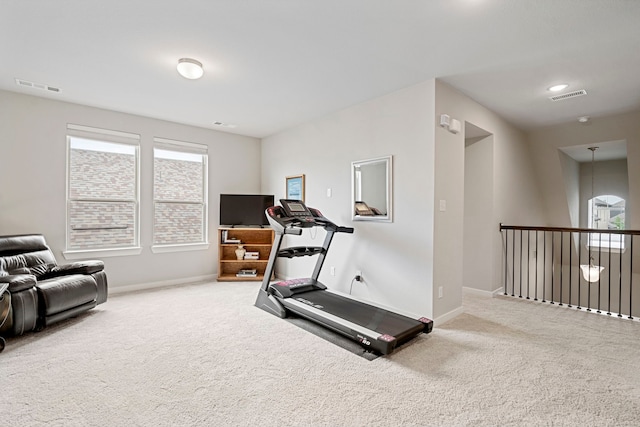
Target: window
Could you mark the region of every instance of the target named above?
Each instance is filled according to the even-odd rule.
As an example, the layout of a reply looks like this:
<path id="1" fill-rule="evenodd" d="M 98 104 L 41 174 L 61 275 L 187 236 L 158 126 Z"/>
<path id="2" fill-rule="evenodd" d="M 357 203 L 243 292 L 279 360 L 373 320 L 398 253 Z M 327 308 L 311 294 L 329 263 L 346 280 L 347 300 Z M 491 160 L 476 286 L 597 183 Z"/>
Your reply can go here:
<path id="1" fill-rule="evenodd" d="M 153 242 L 154 246 L 207 244 L 207 147 L 203 145 L 169 140 L 154 137 L 154 209 Z"/>
<path id="2" fill-rule="evenodd" d="M 139 246 L 138 229 L 138 146 L 139 136 L 137 135 L 73 125 L 68 125 L 67 216 L 67 253 L 74 252 L 135 248 Z"/>
<path id="3" fill-rule="evenodd" d="M 597 229 L 620 230 L 625 230 L 625 200 L 615 195 L 601 195 L 593 198 L 588 201 L 588 212 L 589 228 Z M 591 233 L 589 245 L 598 247 L 624 249 L 624 236 L 617 234 L 609 234 Z"/>

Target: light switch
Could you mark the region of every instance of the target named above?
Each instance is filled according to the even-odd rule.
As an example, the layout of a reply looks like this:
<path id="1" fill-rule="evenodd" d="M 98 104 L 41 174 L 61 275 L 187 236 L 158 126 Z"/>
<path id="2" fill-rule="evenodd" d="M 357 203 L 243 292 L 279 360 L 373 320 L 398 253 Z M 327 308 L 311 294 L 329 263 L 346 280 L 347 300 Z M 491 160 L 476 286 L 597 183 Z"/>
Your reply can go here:
<path id="1" fill-rule="evenodd" d="M 439 210 L 442 212 L 446 211 L 446 200 L 440 200 L 439 203 Z"/>
<path id="2" fill-rule="evenodd" d="M 332 190 L 331 188 L 327 188 L 327 192 L 326 193 L 328 198 L 330 198 L 332 195 Z"/>
<path id="3" fill-rule="evenodd" d="M 456 134 L 460 132 L 461 130 L 461 123 L 460 121 L 455 119 L 451 119 L 451 122 L 449 127 L 449 131 L 454 134 Z"/>

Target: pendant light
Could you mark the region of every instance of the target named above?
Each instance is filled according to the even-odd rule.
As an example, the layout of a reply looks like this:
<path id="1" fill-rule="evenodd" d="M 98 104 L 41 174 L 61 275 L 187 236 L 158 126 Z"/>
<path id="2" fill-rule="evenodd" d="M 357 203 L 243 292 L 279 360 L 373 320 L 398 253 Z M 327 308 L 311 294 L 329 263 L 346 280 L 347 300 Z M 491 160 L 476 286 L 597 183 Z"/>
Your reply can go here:
<path id="1" fill-rule="evenodd" d="M 588 241 L 589 257 L 589 265 L 580 265 L 583 277 L 587 282 L 592 283 L 600 281 L 600 274 L 605 267 L 597 265 L 599 266 L 594 265 L 594 259 L 591 253 L 591 233 L 589 233 Z M 594 174 L 595 152 L 598 148 L 597 146 L 587 148 L 592 152 L 591 169 L 591 218 L 593 218 L 595 211 L 594 186 Z"/>

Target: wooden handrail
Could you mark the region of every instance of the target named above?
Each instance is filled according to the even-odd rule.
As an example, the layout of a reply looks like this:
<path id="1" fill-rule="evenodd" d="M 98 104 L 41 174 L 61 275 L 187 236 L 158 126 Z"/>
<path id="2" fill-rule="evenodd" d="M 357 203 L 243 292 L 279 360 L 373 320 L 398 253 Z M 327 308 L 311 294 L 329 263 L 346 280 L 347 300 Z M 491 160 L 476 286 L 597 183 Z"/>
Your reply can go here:
<path id="1" fill-rule="evenodd" d="M 518 230 L 545 231 L 568 232 L 600 233 L 605 234 L 613 234 L 636 235 L 640 235 L 640 230 L 614 230 L 602 229 L 580 228 L 555 227 L 533 226 L 517 226 L 505 225 L 500 222 L 500 231 L 505 230 Z"/>

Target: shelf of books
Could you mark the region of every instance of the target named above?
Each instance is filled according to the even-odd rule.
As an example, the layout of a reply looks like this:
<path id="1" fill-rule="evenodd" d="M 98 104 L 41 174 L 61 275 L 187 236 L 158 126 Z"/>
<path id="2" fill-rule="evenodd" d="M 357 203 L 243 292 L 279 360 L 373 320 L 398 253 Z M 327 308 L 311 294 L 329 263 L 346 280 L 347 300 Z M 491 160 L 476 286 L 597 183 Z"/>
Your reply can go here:
<path id="1" fill-rule="evenodd" d="M 220 227 L 218 231 L 219 252 L 218 273 L 218 281 L 259 281 L 263 280 L 274 238 L 274 231 L 270 228 L 246 228 Z"/>

